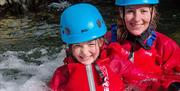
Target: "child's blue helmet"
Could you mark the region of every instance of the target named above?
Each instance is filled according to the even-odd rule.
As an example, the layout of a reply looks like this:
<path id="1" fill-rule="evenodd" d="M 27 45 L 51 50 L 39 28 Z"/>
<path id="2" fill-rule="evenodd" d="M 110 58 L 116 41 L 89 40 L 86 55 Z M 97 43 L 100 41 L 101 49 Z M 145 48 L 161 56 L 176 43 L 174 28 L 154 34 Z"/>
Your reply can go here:
<path id="1" fill-rule="evenodd" d="M 102 36 L 106 33 L 107 29 L 104 21 L 100 13 L 96 7 L 89 4 L 83 3 L 79 4 L 76 4 L 69 7 L 62 13 L 60 23 L 60 29 L 61 37 L 64 43 L 71 44 L 84 42 L 92 40 L 98 38 Z"/>
<path id="2" fill-rule="evenodd" d="M 158 4 L 159 2 L 159 0 L 116 0 L 115 3 L 117 6 L 121 6 L 134 5 L 147 4 Z"/>

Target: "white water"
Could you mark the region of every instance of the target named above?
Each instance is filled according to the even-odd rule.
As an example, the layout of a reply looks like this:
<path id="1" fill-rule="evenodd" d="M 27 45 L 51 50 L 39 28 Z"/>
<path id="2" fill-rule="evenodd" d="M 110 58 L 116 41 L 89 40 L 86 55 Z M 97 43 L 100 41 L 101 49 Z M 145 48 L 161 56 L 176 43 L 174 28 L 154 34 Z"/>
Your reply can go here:
<path id="1" fill-rule="evenodd" d="M 50 90 L 47 85 L 53 74 L 53 73 L 57 67 L 63 64 L 63 60 L 65 56 L 65 54 L 64 50 L 60 51 L 59 53 L 55 53 L 51 55 L 48 55 L 48 48 L 36 48 L 26 52 L 22 51 L 7 51 L 1 54 L 0 55 L 0 91 L 50 91 Z M 36 58 L 32 56 L 33 54 L 37 53 L 37 50 L 39 52 L 41 56 L 37 57 Z"/>

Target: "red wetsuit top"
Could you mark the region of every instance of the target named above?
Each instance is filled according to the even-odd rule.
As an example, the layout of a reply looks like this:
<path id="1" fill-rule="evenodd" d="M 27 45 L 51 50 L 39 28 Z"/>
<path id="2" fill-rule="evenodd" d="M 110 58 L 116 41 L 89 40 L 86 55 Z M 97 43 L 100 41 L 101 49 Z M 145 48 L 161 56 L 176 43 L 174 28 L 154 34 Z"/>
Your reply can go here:
<path id="1" fill-rule="evenodd" d="M 85 65 L 80 63 L 75 60 L 70 56 L 65 58 L 64 63 L 65 61 L 65 64 L 56 69 L 56 70 L 51 80 L 49 85 L 52 90 L 55 91 L 95 91 L 91 89 L 94 89 L 97 91 L 122 91 L 124 90 L 124 86 L 121 78 L 121 74 L 117 74 L 113 71 L 112 70 L 109 65 L 114 65 L 118 63 L 115 63 L 123 59 L 118 55 L 121 55 L 120 51 L 116 52 L 118 53 L 113 52 L 115 48 L 109 48 L 114 46 L 112 45 L 120 45 L 117 43 L 112 43 L 111 46 L 102 48 L 101 53 L 99 57 L 95 62 L 89 65 Z M 93 77 L 89 77 L 89 75 L 93 75 Z M 94 84 L 94 88 L 93 88 L 92 84 Z"/>
<path id="2" fill-rule="evenodd" d="M 168 37 L 158 32 L 154 32 L 156 33 L 156 38 L 153 43 L 150 49 L 149 50 L 145 49 L 137 43 L 135 45 L 134 52 L 133 50 L 133 55 L 132 59 L 128 59 L 127 62 L 128 60 L 131 64 L 131 67 L 128 67 L 126 71 L 119 73 L 123 73 L 123 75 L 124 81 L 133 86 L 134 86 L 134 88 L 138 87 L 145 91 L 162 91 L 167 89 L 171 82 L 180 82 L 180 50 L 179 45 L 177 45 L 175 41 L 174 41 Z M 132 41 L 128 40 L 122 40 L 124 41 L 120 41 L 120 45 L 130 54 L 132 46 Z M 111 41 L 111 32 L 108 32 L 105 36 L 108 40 L 109 41 Z M 143 85 L 147 84 L 146 85 L 146 86 Z"/>

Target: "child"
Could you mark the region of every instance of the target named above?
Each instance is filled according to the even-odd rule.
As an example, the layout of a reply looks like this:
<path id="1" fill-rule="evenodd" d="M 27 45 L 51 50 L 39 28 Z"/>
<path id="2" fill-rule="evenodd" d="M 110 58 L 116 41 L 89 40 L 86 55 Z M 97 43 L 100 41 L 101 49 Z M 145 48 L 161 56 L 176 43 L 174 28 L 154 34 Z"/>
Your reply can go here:
<path id="1" fill-rule="evenodd" d="M 60 23 L 61 37 L 63 41 L 64 42 L 68 45 L 69 49 L 68 50 L 68 54 L 64 61 L 65 63 L 64 65 L 56 69 L 56 70 L 50 82 L 50 88 L 54 91 L 123 91 L 123 84 L 121 80 L 120 75 L 118 75 L 111 70 L 111 68 L 115 65 L 117 60 L 121 60 L 120 57 L 121 51 L 117 51 L 113 49 L 117 48 L 114 46 L 121 47 L 114 43 L 110 44 L 110 46 L 105 45 L 105 44 L 102 37 L 106 32 L 106 28 L 105 23 L 101 15 L 97 9 L 93 6 L 89 4 L 81 3 L 79 4 L 73 5 L 68 8 L 62 13 Z M 110 50 L 105 50 L 108 49 Z"/>

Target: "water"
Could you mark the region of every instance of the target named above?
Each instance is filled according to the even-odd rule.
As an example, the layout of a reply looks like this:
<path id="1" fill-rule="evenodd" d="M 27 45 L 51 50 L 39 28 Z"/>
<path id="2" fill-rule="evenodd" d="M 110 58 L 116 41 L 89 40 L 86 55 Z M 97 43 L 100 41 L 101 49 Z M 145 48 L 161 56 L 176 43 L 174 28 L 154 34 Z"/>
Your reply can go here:
<path id="1" fill-rule="evenodd" d="M 40 14 L 37 19 L 37 15 L 36 15 L 29 13 L 20 17 L 8 16 L 9 15 L 6 16 L 2 19 L 0 19 L 0 35 L 1 33 L 0 40 L 0 91 L 51 91 L 48 87 L 48 83 L 52 76 L 56 68 L 62 65 L 63 64 L 63 60 L 65 56 L 64 46 L 60 40 L 59 37 L 59 24 L 55 20 L 53 15 L 51 14 L 44 14 L 46 15 Z M 48 17 L 47 19 L 45 18 Z"/>
<path id="2" fill-rule="evenodd" d="M 62 60 L 65 56 L 64 50 L 59 51 L 61 52 L 54 53 L 51 55 L 48 54 L 48 48 L 36 48 L 26 52 L 24 51 L 7 51 L 1 54 L 0 55 L 0 91 L 49 91 L 49 89 L 47 85 L 53 73 L 57 67 L 63 64 L 63 60 Z M 33 56 L 35 53 L 36 55 L 38 51 L 40 56 L 38 57 Z"/>
<path id="3" fill-rule="evenodd" d="M 30 15 L 26 15 L 20 18 L 12 17 L 9 16 L 3 19 L 1 19 L 0 24 L 1 25 L 0 32 L 1 36 L 0 37 L 0 85 L 0 91 L 49 91 L 48 84 L 48 83 L 56 68 L 63 64 L 63 60 L 65 56 L 65 53 L 63 49 L 64 46 L 59 39 L 59 27 L 58 23 L 48 23 L 47 20 L 40 20 L 42 21 L 33 20 L 33 17 Z"/>

